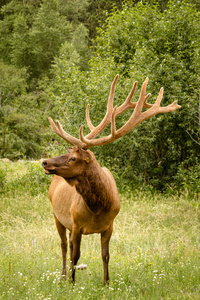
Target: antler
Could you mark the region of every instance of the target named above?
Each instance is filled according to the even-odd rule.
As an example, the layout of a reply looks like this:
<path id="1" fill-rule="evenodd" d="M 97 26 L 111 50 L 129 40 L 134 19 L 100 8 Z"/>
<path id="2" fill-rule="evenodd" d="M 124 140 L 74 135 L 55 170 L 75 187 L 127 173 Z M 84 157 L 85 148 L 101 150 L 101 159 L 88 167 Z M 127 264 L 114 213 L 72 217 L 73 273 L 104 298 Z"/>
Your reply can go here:
<path id="1" fill-rule="evenodd" d="M 72 136 L 64 131 L 60 123 L 58 122 L 60 121 L 56 121 L 57 127 L 56 126 L 53 120 L 49 117 L 48 119 L 54 132 L 68 142 L 68 143 L 72 145 L 76 145 L 80 147 L 80 148 L 84 148 L 85 144 L 80 140 Z"/>
<path id="2" fill-rule="evenodd" d="M 81 126 L 79 131 L 80 139 L 75 138 L 64 131 L 62 127 L 58 121 L 56 121 L 57 127 L 51 118 L 49 118 L 50 123 L 52 128 L 56 134 L 60 136 L 72 145 L 76 145 L 82 148 L 87 149 L 95 146 L 104 145 L 112 142 L 118 139 L 126 134 L 135 127 L 142 122 L 155 115 L 159 113 L 165 113 L 173 111 L 182 107 L 176 103 L 178 102 L 176 101 L 165 107 L 161 107 L 160 105 L 163 95 L 164 88 L 161 88 L 157 99 L 155 103 L 150 105 L 147 101 L 151 94 L 146 94 L 146 89 L 148 81 L 147 77 L 143 84 L 138 102 L 130 102 L 135 92 L 137 86 L 137 82 L 135 82 L 127 98 L 123 104 L 119 107 L 115 106 L 113 109 L 113 102 L 116 83 L 119 75 L 116 76 L 111 86 L 110 94 L 108 99 L 107 110 L 106 114 L 104 118 L 100 124 L 96 127 L 93 126 L 89 116 L 89 105 L 87 106 L 86 113 L 86 117 L 88 126 L 91 131 L 88 135 L 84 137 L 83 132 L 83 125 Z M 121 129 L 116 130 L 115 119 L 117 116 L 131 108 L 135 108 L 132 115 L 125 125 L 120 128 Z M 111 135 L 97 139 L 94 138 L 103 131 L 111 122 Z M 150 108 L 142 113 L 143 107 Z"/>

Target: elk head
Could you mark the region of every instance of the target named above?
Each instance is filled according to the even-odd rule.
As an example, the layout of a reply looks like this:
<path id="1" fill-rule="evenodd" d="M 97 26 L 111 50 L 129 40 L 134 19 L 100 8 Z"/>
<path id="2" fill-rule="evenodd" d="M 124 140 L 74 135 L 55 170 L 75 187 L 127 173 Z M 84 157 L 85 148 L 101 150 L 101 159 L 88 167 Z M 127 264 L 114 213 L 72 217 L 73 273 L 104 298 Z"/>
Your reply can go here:
<path id="1" fill-rule="evenodd" d="M 73 178 L 83 173 L 89 163 L 92 159 L 91 151 L 87 151 L 76 146 L 74 146 L 73 149 L 70 149 L 70 152 L 64 155 L 53 158 L 51 158 L 42 162 L 42 165 L 44 169 L 46 174 L 55 174 L 59 176 L 61 176 L 65 178 Z"/>
<path id="2" fill-rule="evenodd" d="M 95 159 L 94 155 L 91 151 L 82 149 L 75 145 L 72 149 L 68 149 L 69 153 L 57 157 L 51 158 L 42 162 L 42 165 L 44 169 L 46 174 L 54 174 L 63 177 L 69 184 L 73 186 L 77 183 L 77 180 L 76 180 L 78 176 L 85 176 L 85 175 L 88 171 L 90 169 L 89 166 Z"/>

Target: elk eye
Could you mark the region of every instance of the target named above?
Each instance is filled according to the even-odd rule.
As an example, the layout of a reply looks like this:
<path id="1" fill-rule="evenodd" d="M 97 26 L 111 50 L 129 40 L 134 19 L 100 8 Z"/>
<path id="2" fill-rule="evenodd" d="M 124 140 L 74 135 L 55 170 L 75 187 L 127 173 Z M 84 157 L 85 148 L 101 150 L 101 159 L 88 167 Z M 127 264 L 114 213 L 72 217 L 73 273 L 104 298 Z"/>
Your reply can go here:
<path id="1" fill-rule="evenodd" d="M 72 157 L 68 160 L 71 161 L 75 161 L 75 157 Z"/>

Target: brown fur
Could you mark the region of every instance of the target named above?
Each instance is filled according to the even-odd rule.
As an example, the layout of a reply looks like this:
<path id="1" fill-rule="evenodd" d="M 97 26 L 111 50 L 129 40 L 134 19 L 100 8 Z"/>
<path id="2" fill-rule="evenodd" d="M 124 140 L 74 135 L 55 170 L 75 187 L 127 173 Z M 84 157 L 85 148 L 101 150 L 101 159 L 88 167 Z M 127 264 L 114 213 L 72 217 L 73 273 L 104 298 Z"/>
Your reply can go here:
<path id="1" fill-rule="evenodd" d="M 100 167 L 93 153 L 89 150 L 80 149 L 75 146 L 72 152 L 59 157 L 49 159 L 43 162 L 43 166 L 47 174 L 55 174 L 52 180 L 49 190 L 49 196 L 52 203 L 57 229 L 61 239 L 61 245 L 63 257 L 63 275 L 66 275 L 66 258 L 67 248 L 66 229 L 70 230 L 70 237 L 69 241 L 70 245 L 71 277 L 74 282 L 75 279 L 75 271 L 74 267 L 77 263 L 80 256 L 80 246 L 82 234 L 101 233 L 101 239 L 102 256 L 104 269 L 104 285 L 109 279 L 108 271 L 109 253 L 109 241 L 112 234 L 113 226 L 113 221 L 120 209 L 120 201 L 115 181 L 112 175 L 108 169 Z"/>

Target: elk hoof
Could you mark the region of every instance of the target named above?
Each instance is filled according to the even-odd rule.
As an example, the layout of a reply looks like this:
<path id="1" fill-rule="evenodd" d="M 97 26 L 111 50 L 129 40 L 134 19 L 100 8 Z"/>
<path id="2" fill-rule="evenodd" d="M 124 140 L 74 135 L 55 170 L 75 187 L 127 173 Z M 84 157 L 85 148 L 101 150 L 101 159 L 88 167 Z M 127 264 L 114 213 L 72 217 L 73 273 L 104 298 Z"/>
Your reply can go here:
<path id="1" fill-rule="evenodd" d="M 87 268 L 87 265 L 86 264 L 83 264 L 76 266 L 76 269 L 81 270 L 83 270 Z"/>

